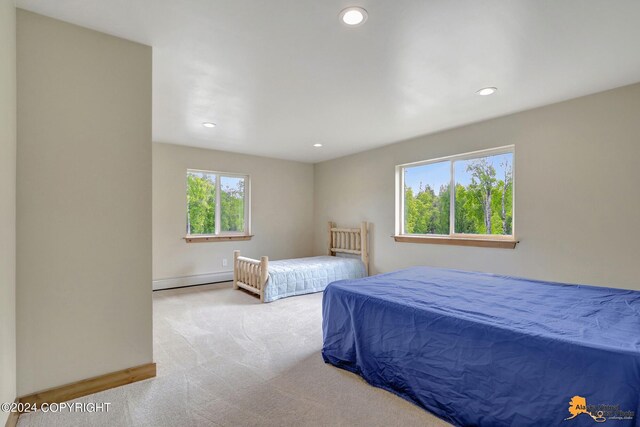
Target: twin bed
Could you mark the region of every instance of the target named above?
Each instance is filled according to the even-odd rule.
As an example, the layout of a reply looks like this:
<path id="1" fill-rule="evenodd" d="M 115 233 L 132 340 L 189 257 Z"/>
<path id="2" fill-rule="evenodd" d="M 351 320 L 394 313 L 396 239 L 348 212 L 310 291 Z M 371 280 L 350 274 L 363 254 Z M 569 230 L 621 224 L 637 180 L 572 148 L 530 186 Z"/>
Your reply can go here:
<path id="1" fill-rule="evenodd" d="M 640 292 L 608 288 L 543 282 L 511 277 L 422 267 L 359 279 L 334 282 L 325 289 L 323 301 L 323 357 L 326 362 L 360 375 L 368 382 L 398 395 L 426 409 L 456 426 L 583 426 L 605 421 L 616 426 L 640 426 Z"/>
<path id="2" fill-rule="evenodd" d="M 362 222 L 359 228 L 339 228 L 332 222 L 328 222 L 328 239 L 327 256 L 300 258 L 275 261 L 269 262 L 268 256 L 262 256 L 260 260 L 240 256 L 240 251 L 234 251 L 234 274 L 233 285 L 235 289 L 241 288 L 258 295 L 262 302 L 269 302 L 286 297 L 323 291 L 330 282 L 346 279 L 354 279 L 365 277 L 368 273 L 369 256 L 368 251 L 368 222 Z"/>

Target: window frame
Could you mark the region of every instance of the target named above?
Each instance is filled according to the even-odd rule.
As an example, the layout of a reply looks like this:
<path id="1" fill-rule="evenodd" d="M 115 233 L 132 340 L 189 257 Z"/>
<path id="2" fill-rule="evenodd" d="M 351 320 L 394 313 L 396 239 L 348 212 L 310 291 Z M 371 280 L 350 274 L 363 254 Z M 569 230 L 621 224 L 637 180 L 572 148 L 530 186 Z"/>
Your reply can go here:
<path id="1" fill-rule="evenodd" d="M 229 240 L 237 240 L 234 238 L 241 238 L 239 240 L 244 240 L 248 237 L 252 237 L 251 230 L 251 175 L 244 173 L 226 172 L 187 168 L 185 175 L 185 195 L 188 191 L 188 173 L 198 173 L 210 175 L 215 175 L 215 189 L 216 193 L 215 220 L 214 225 L 215 229 L 213 234 L 191 234 L 189 228 L 189 221 L 188 200 L 186 204 L 186 235 L 185 239 L 189 242 L 202 241 Z M 227 231 L 221 231 L 220 220 L 221 177 L 236 178 L 243 178 L 245 182 L 244 195 L 244 223 L 245 227 L 243 232 Z"/>
<path id="2" fill-rule="evenodd" d="M 517 242 L 516 237 L 515 191 L 516 185 L 515 173 L 516 167 L 516 161 L 515 144 L 498 147 L 420 161 L 401 164 L 395 167 L 396 185 L 395 240 L 399 242 L 424 243 L 455 244 L 470 246 L 505 247 L 514 247 Z M 455 233 L 455 162 L 491 156 L 501 154 L 512 154 L 512 233 L 508 235 Z M 418 234 L 405 232 L 405 178 L 404 169 L 439 163 L 450 161 L 450 174 L 449 189 L 450 193 L 449 220 L 449 234 Z M 509 245 L 475 244 L 468 241 L 487 242 L 493 242 L 497 241 L 509 243 Z"/>

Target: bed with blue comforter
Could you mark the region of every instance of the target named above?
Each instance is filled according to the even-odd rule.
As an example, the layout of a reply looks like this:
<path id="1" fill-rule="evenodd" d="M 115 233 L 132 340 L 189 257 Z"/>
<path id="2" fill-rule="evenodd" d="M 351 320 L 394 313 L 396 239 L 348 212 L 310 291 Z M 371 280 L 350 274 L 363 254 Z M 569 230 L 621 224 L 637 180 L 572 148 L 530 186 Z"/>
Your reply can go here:
<path id="1" fill-rule="evenodd" d="M 640 292 L 609 288 L 545 282 L 512 277 L 423 267 L 416 267 L 387 274 L 331 283 L 323 294 L 323 357 L 326 362 L 360 375 L 372 385 L 388 390 L 426 409 L 456 426 L 592 426 L 603 422 L 608 426 L 640 426 Z"/>

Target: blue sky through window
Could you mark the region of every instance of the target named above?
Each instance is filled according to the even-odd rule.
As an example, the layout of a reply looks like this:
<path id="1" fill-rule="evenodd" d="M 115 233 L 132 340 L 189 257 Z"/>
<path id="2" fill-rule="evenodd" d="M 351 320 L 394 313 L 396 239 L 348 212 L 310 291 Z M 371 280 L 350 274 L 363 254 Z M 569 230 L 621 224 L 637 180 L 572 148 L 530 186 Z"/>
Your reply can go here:
<path id="1" fill-rule="evenodd" d="M 438 194 L 441 186 L 449 184 L 450 180 L 450 165 L 451 161 L 445 161 L 425 165 L 405 168 L 405 184 L 413 189 L 414 194 L 416 194 L 428 185 Z M 506 153 L 503 154 L 484 157 L 493 165 L 496 171 L 496 179 L 503 179 L 505 170 L 504 165 L 506 160 L 512 168 L 513 162 L 513 153 Z M 466 186 L 471 183 L 471 174 L 465 170 L 474 159 L 469 160 L 459 160 L 455 161 L 455 175 L 456 183 Z"/>
<path id="2" fill-rule="evenodd" d="M 414 195 L 424 188 L 428 185 L 438 194 L 441 186 L 446 185 L 450 182 L 450 161 L 445 161 L 419 166 L 405 168 L 405 185 L 406 185 L 412 188 Z"/>

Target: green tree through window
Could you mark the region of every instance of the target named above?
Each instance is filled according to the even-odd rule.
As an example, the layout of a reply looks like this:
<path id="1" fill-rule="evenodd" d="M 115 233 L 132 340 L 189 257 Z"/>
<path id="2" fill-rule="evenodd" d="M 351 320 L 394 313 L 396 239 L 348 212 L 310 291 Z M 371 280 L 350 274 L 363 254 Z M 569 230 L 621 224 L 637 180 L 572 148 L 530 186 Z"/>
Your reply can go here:
<path id="1" fill-rule="evenodd" d="M 231 176 L 213 172 L 193 171 L 189 170 L 187 174 L 187 233 L 196 235 L 201 234 L 217 234 L 231 233 L 235 234 L 248 232 L 246 221 L 246 213 L 248 200 L 246 189 L 248 176 Z"/>
<path id="2" fill-rule="evenodd" d="M 244 202 L 245 198 L 244 187 L 244 178 L 225 177 L 221 177 L 221 198 L 220 202 L 221 232 L 242 232 L 244 229 Z"/>
<path id="3" fill-rule="evenodd" d="M 188 234 L 215 234 L 215 224 L 216 182 L 216 176 L 203 173 L 187 172 L 187 193 L 188 211 L 187 222 Z"/>
<path id="4" fill-rule="evenodd" d="M 460 158 L 414 166 L 406 166 L 401 168 L 404 178 L 404 234 L 421 234 L 448 235 L 452 232 L 458 234 L 513 235 L 513 152 L 508 150 L 502 153 L 473 158 Z M 451 206 L 451 189 L 452 181 L 454 188 L 454 207 Z M 449 224 L 453 213 L 453 227 Z M 456 172 L 451 176 L 452 169 Z"/>

